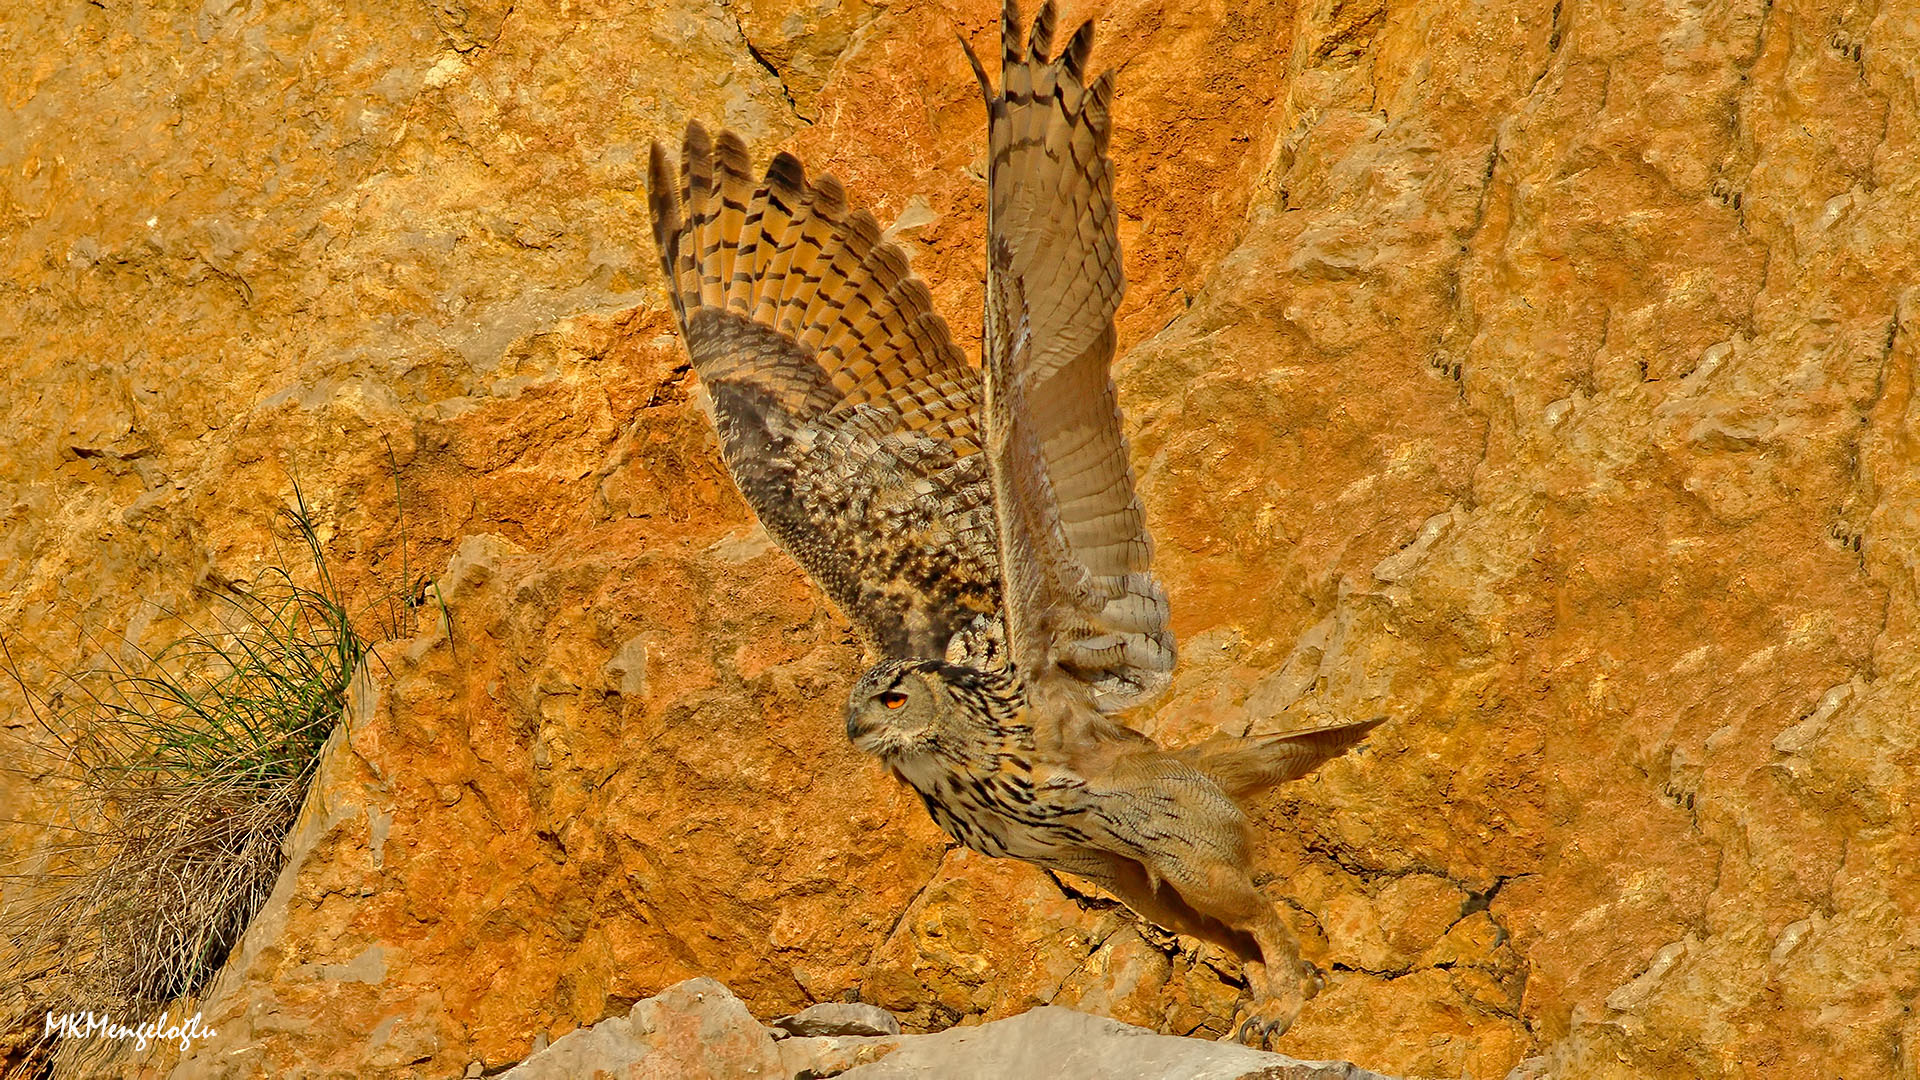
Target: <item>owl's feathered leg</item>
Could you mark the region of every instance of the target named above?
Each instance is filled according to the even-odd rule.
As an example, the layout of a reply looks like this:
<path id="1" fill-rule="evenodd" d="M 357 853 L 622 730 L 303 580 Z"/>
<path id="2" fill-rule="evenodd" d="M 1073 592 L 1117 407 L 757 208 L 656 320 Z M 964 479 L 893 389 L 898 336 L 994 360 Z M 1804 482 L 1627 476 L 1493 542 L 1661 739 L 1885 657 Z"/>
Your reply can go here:
<path id="1" fill-rule="evenodd" d="M 1234 1033 L 1238 1041 L 1258 1046 L 1278 1038 L 1289 1028 L 1304 1005 L 1320 988 L 1319 972 L 1301 960 L 1298 940 L 1271 903 L 1258 891 L 1247 872 L 1245 854 L 1204 844 L 1150 857 L 1150 866 L 1115 854 L 1098 873 L 1076 870 L 1105 887 L 1139 916 L 1171 930 L 1217 944 L 1233 952 L 1243 963 L 1253 1001 Z"/>
<path id="2" fill-rule="evenodd" d="M 1205 902 L 1232 908 L 1240 916 L 1239 925 L 1255 939 L 1261 958 L 1245 962 L 1252 1000 L 1234 1036 L 1244 1044 L 1260 1046 L 1279 1038 L 1291 1027 L 1305 1003 L 1319 992 L 1323 981 L 1317 969 L 1301 960 L 1299 941 L 1271 903 L 1258 892 L 1244 871 L 1222 866 Z"/>
<path id="3" fill-rule="evenodd" d="M 1100 871 L 1077 865 L 1069 871 L 1096 882 L 1120 900 L 1138 916 L 1174 932 L 1208 941 L 1227 949 L 1243 960 L 1259 957 L 1259 945 L 1252 935 L 1196 910 L 1170 885 L 1152 875 L 1138 862 L 1121 856 L 1108 856 Z"/>
<path id="4" fill-rule="evenodd" d="M 1163 862 L 1154 871 L 1169 882 L 1185 902 L 1201 914 L 1230 928 L 1240 937 L 1253 939 L 1254 951 L 1241 953 L 1253 999 L 1243 1020 L 1234 1033 L 1237 1040 L 1250 1045 L 1263 1045 L 1285 1033 L 1305 1004 L 1321 988 L 1317 971 L 1302 961 L 1298 939 L 1270 901 L 1257 890 L 1248 872 L 1246 859 L 1206 858 L 1212 853 L 1201 849 L 1184 857 Z"/>

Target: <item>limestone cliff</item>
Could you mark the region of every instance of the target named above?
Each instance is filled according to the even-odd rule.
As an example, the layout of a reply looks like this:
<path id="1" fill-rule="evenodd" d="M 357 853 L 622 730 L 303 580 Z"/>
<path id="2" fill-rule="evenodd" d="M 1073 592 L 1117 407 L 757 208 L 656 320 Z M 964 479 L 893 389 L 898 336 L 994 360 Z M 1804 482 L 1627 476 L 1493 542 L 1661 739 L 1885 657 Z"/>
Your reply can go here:
<path id="1" fill-rule="evenodd" d="M 1408 1076 L 1915 1076 L 1920 984 L 1920 400 L 1920 16 L 1896 0 L 1308 0 L 1070 3 L 1063 21 L 1098 15 L 1097 64 L 1122 66 L 1114 149 L 1129 275 L 1119 387 L 1183 654 L 1174 692 L 1148 723 L 1166 741 L 1387 713 L 1369 748 L 1261 805 L 1263 869 L 1331 981 L 1279 1049 Z M 836 172 L 911 244 L 941 308 L 969 342 L 978 336 L 984 118 L 954 35 L 993 42 L 989 0 L 318 3 L 64 4 L 27 0 L 0 26 L 0 432 L 0 629 L 30 682 L 126 641 L 158 642 L 207 581 L 248 579 L 273 561 L 272 513 L 301 482 L 349 593 L 367 600 L 432 574 L 446 599 L 381 647 L 299 828 L 296 863 L 204 1007 L 221 1034 L 180 1065 L 180 1076 L 369 1070 L 432 1077 L 499 1068 L 692 975 L 717 977 L 764 1017 L 856 992 L 922 1030 L 1059 1003 L 1172 1033 L 1220 1031 L 1238 994 L 1236 967 L 1020 866 L 952 851 L 913 798 L 844 744 L 837 707 L 859 661 L 847 627 L 758 529 L 725 478 L 663 306 L 639 191 L 646 145 L 697 115 Z M 5 780 L 5 816 L 33 815 L 58 793 Z M 30 738 L 16 688 L 3 687 L 0 722 Z"/>

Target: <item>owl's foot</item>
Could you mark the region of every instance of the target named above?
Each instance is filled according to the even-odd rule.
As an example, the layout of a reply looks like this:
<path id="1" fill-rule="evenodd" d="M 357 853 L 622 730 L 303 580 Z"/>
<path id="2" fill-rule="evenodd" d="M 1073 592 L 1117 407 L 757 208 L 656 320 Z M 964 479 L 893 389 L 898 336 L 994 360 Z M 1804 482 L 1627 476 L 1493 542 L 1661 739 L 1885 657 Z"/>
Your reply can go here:
<path id="1" fill-rule="evenodd" d="M 1233 1041 L 1255 1049 L 1270 1049 L 1292 1025 L 1300 1009 L 1299 1002 L 1289 1006 L 1271 999 L 1247 1007 L 1240 1013 L 1243 1017 L 1234 1029 Z"/>
<path id="2" fill-rule="evenodd" d="M 1234 1029 L 1233 1040 L 1253 1048 L 1267 1049 L 1280 1039 L 1291 1027 L 1306 1001 L 1316 996 L 1325 984 L 1324 974 L 1314 965 L 1301 961 L 1294 978 L 1280 978 L 1273 981 L 1270 995 L 1256 999 L 1237 1015 L 1243 1017 Z"/>

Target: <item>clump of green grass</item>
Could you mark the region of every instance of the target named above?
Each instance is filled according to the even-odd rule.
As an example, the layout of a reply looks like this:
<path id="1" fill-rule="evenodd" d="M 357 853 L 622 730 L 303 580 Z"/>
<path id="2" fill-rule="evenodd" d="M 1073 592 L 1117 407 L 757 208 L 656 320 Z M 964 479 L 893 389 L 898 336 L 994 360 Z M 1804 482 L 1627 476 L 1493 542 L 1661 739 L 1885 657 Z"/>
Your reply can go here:
<path id="1" fill-rule="evenodd" d="M 311 584 L 302 584 L 282 566 L 271 569 L 250 586 L 226 586 L 214 596 L 213 626 L 194 628 L 157 652 L 110 660 L 99 669 L 69 674 L 47 692 L 22 687 L 62 756 L 54 774 L 73 787 L 70 820 L 52 825 L 53 838 L 34 873 L 9 875 L 27 886 L 19 903 L 0 917 L 0 934 L 13 946 L 16 970 L 39 973 L 37 998 L 54 1012 L 89 1010 L 137 1020 L 205 987 L 272 889 L 283 863 L 282 842 L 298 814 L 325 742 L 343 714 L 348 686 L 370 646 L 354 630 L 330 575 L 303 498 L 287 517 L 312 564 Z"/>

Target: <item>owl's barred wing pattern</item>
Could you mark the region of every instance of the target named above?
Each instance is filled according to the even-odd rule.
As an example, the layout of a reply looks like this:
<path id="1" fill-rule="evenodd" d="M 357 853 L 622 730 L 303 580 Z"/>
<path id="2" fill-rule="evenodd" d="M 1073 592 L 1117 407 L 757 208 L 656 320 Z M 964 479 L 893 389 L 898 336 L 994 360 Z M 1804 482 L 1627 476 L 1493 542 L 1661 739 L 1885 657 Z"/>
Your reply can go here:
<path id="1" fill-rule="evenodd" d="M 843 187 L 829 175 L 809 183 L 797 158 L 780 153 L 756 186 L 744 142 L 730 131 L 713 138 L 697 123 L 688 125 L 676 187 L 662 146 L 652 146 L 649 187 L 655 237 L 684 340 L 710 401 L 729 472 L 769 533 L 809 572 L 879 653 L 887 657 L 940 656 L 954 633 L 1000 605 L 991 494 L 978 426 L 979 378 L 932 309 L 929 293 L 867 211 L 849 210 Z"/>
<path id="2" fill-rule="evenodd" d="M 986 443 L 994 490 L 1010 654 L 1033 692 L 1049 697 L 1049 688 L 1082 697 L 1101 713 L 1112 713 L 1153 698 L 1167 686 L 1176 656 L 1164 592 L 1150 573 L 1152 546 L 1134 484 L 1109 367 L 1115 348 L 1114 316 L 1124 289 L 1108 148 L 1112 72 L 1084 83 L 1092 25 L 1083 25 L 1056 59 L 1048 60 L 1055 16 L 1051 2 L 1040 9 L 1022 53 L 1019 12 L 1009 0 L 1002 16 L 1003 74 L 997 94 L 976 55 L 967 50 L 989 108 L 988 288 L 985 323 Z"/>
<path id="3" fill-rule="evenodd" d="M 874 403 L 900 414 L 903 430 L 926 431 L 949 443 L 962 456 L 977 449 L 978 374 L 954 343 L 923 281 L 911 274 L 903 251 L 882 239 L 878 222 L 864 209 L 850 210 L 841 182 L 827 174 L 808 184 L 801 161 L 787 153 L 776 154 L 757 188 L 750 177 L 747 148 L 736 134 L 725 130 L 715 140 L 695 121 L 685 133 L 677 198 L 662 146 L 655 142 L 650 167 L 650 195 L 656 239 L 683 331 L 700 309 L 732 315 L 775 331 L 809 361 L 784 374 L 764 360 L 751 364 L 762 377 L 799 378 L 808 387 L 823 374 L 830 389 L 808 403 L 820 410 Z M 724 363 L 714 369 L 717 377 L 736 370 Z"/>

